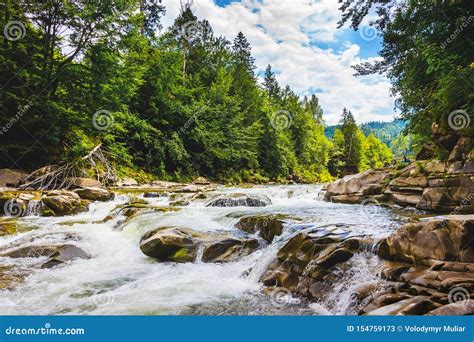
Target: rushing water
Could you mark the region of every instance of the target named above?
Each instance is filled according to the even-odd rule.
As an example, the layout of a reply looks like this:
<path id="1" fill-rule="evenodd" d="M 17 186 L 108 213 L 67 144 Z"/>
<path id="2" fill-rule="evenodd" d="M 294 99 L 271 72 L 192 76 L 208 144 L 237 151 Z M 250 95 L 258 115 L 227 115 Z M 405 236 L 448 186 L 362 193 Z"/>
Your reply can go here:
<path id="1" fill-rule="evenodd" d="M 91 254 L 91 259 L 77 259 L 68 264 L 50 269 L 34 267 L 44 262 L 44 258 L 0 259 L 1 265 L 13 265 L 16 269 L 25 271 L 26 278 L 12 290 L 1 290 L 0 299 L 3 314 L 240 314 L 350 314 L 349 305 L 353 289 L 361 284 L 377 281 L 376 270 L 379 264 L 378 258 L 369 251 L 354 256 L 351 260 L 352 266 L 343 283 L 335 285 L 335 291 L 321 303 L 308 303 L 303 300 L 288 301 L 287 306 L 275 305 L 263 291 L 259 279 L 276 254 L 279 247 L 294 233 L 309 226 L 330 226 L 334 229 L 381 238 L 387 235 L 401 224 L 405 217 L 382 207 L 338 204 L 322 201 L 320 185 L 293 185 L 289 186 L 261 186 L 248 189 L 238 188 L 221 188 L 207 195 L 211 197 L 239 193 L 269 196 L 272 206 L 254 208 L 246 207 L 205 207 L 206 200 L 198 200 L 179 211 L 143 213 L 117 229 L 124 218 L 120 216 L 104 223 L 103 219 L 118 205 L 128 200 L 127 195 L 117 195 L 114 201 L 92 203 L 88 212 L 73 216 L 51 218 L 30 216 L 19 219 L 22 223 L 41 228 L 0 238 L 0 245 L 5 246 L 16 241 L 23 241 L 27 244 L 50 244 L 73 243 Z M 220 264 L 214 264 L 199 262 L 182 264 L 157 262 L 145 256 L 139 249 L 139 239 L 145 232 L 161 226 L 184 226 L 199 231 L 227 231 L 237 234 L 242 233 L 234 227 L 240 216 L 259 213 L 279 213 L 291 215 L 295 219 L 285 227 L 283 234 L 271 244 L 236 262 Z M 147 198 L 152 205 L 167 206 L 171 200 L 167 197 Z"/>

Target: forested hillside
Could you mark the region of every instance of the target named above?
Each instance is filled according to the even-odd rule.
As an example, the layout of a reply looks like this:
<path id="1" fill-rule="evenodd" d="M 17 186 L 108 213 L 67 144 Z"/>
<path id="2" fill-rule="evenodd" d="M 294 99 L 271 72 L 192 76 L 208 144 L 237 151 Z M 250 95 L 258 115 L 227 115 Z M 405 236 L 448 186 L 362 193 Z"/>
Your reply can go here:
<path id="1" fill-rule="evenodd" d="M 6 2 L 1 10 L 2 24 L 10 23 L 7 39 L 2 40 L 0 82 L 3 86 L 0 101 L 2 107 L 0 144 L 1 148 L 0 163 L 2 167 L 19 168 L 30 171 L 45 165 L 71 162 L 86 155 L 99 144 L 106 157 L 121 174 L 166 179 L 183 180 L 201 175 L 214 179 L 241 181 L 257 181 L 291 179 L 302 181 L 326 181 L 332 177 L 328 170 L 329 159 L 334 164 L 340 153 L 341 141 L 334 144 L 324 136 L 323 112 L 315 95 L 301 98 L 290 87 L 280 85 L 269 64 L 259 83 L 250 45 L 241 31 L 232 42 L 215 35 L 209 22 L 196 18 L 190 4 L 184 4 L 180 15 L 169 29 L 160 31 L 160 19 L 166 9 L 157 1 L 128 0 L 109 2 L 64 2 L 28 3 Z M 346 155 L 347 161 L 354 167 L 380 166 L 387 159 L 364 162 Z M 337 161 L 338 166 L 329 167 L 334 177 L 347 162 Z M 87 173 L 101 173 L 100 167 L 81 171 Z"/>
<path id="2" fill-rule="evenodd" d="M 402 120 L 396 119 L 389 122 L 374 121 L 360 124 L 360 129 L 367 138 L 372 134 L 372 135 L 388 146 L 395 157 L 412 157 L 419 149 L 416 144 L 412 135 L 404 131 L 407 123 Z M 339 124 L 325 127 L 325 134 L 328 139 L 333 139 L 336 129 L 340 129 L 341 125 Z"/>

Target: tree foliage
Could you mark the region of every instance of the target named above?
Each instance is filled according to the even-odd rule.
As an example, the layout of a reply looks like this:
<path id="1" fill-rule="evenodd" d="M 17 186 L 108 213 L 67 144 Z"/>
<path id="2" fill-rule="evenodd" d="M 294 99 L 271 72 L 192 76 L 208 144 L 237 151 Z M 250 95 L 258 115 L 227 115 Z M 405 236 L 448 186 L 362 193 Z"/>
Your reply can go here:
<path id="1" fill-rule="evenodd" d="M 3 39 L 0 45 L 1 66 L 0 81 L 4 88 L 0 94 L 2 113 L 0 125 L 1 166 L 31 170 L 51 163 L 60 164 L 81 156 L 98 144 L 109 151 L 119 172 L 144 172 L 160 178 L 183 180 L 200 175 L 223 180 L 246 181 L 293 178 L 309 181 L 323 181 L 331 178 L 327 171 L 331 142 L 325 137 L 322 110 L 315 94 L 302 99 L 288 87 L 279 86 L 275 72 L 268 65 L 262 86 L 258 79 L 250 44 L 241 31 L 232 42 L 215 35 L 209 23 L 196 17 L 189 4 L 185 4 L 172 26 L 164 32 L 158 32 L 164 8 L 159 1 L 122 0 L 110 2 L 73 1 L 23 2 L 7 2 L 2 5 L 0 16 L 2 27 L 13 21 L 20 23 L 24 30 L 21 39 Z"/>
<path id="2" fill-rule="evenodd" d="M 432 123 L 437 123 L 445 133 L 460 133 L 471 137 L 474 133 L 473 124 L 469 125 L 469 118 L 474 112 L 474 98 L 472 90 L 474 83 L 473 53 L 474 49 L 474 16 L 472 2 L 468 0 L 396 1 L 387 1 L 363 0 L 359 1 L 339 0 L 343 14 L 340 27 L 349 21 L 351 28 L 358 29 L 364 19 L 372 10 L 378 18 L 371 23 L 377 28 L 383 40 L 381 55 L 383 59 L 374 63 L 366 62 L 356 66 L 357 74 L 386 73 L 392 82 L 393 92 L 398 98 L 397 105 L 401 111 L 401 115 L 409 124 L 409 130 L 427 140 L 430 136 Z"/>

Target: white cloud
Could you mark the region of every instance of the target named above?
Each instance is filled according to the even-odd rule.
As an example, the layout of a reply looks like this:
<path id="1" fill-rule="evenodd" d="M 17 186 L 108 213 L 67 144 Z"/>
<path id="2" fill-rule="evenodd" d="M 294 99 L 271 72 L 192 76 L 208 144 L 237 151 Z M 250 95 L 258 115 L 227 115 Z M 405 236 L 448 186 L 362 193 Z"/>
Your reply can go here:
<path id="1" fill-rule="evenodd" d="M 251 44 L 258 69 L 263 71 L 268 63 L 278 72 L 277 77 L 282 86 L 289 85 L 297 92 L 302 95 L 311 93 L 311 89 L 317 89 L 322 92 L 317 94 L 324 111 L 324 118 L 329 125 L 338 122 L 343 107 L 350 109 L 360 123 L 372 120 L 390 120 L 393 116 L 393 100 L 389 94 L 390 83 L 385 77 L 378 75 L 361 78 L 353 77 L 354 70 L 350 66 L 363 61 L 359 56 L 361 47 L 348 41 L 341 46 L 342 52 L 319 48 L 317 43 L 330 43 L 336 40 L 341 31 L 337 29 L 337 23 L 340 18 L 337 0 L 322 0 L 318 2 L 306 0 L 244 0 L 232 3 L 223 8 L 217 5 L 211 0 L 195 0 L 193 8 L 197 16 L 208 20 L 216 32 L 232 41 L 239 31 L 243 32 Z M 164 21 L 165 26 L 171 25 L 179 10 L 179 2 L 175 0 L 164 1 L 167 11 Z"/>

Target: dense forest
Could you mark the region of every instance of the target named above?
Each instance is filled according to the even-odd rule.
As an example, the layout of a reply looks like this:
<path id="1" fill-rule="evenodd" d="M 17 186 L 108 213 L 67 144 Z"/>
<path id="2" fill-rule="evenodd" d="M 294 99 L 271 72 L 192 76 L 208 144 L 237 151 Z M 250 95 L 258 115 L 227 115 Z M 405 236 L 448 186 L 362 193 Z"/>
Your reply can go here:
<path id="1" fill-rule="evenodd" d="M 98 145 L 120 174 L 143 179 L 152 178 L 186 180 L 200 175 L 213 179 L 232 181 L 294 180 L 316 182 L 369 168 L 380 167 L 392 160 L 391 150 L 374 134 L 364 135 L 350 111 L 342 108 L 341 123 L 331 140 L 324 135 L 323 111 L 315 95 L 301 97 L 288 86 L 280 85 L 269 64 L 260 82 L 250 44 L 241 31 L 232 42 L 215 35 L 208 21 L 195 17 L 190 3 L 183 3 L 181 13 L 172 26 L 164 30 L 159 22 L 166 10 L 160 1 L 122 0 L 93 2 L 68 1 L 28 2 L 5 1 L 0 14 L 5 37 L 0 44 L 1 71 L 0 166 L 30 170 L 47 165 L 70 162 L 82 158 Z M 381 53 L 385 61 L 358 67 L 358 73 L 387 72 L 394 82 L 394 92 L 400 96 L 397 102 L 410 131 L 429 140 L 429 127 L 434 119 L 447 128 L 447 115 L 453 110 L 471 111 L 472 107 L 472 90 L 452 79 L 472 78 L 472 53 L 461 37 L 473 31 L 471 27 L 465 29 L 454 42 L 443 49 L 436 46 L 450 35 L 452 19 L 436 15 L 436 8 L 425 8 L 411 1 L 409 8 L 379 12 L 381 18 L 377 23 L 385 41 Z M 350 20 L 354 29 L 376 1 L 359 2 L 354 6 L 344 1 L 342 5 L 343 23 Z M 418 27 L 423 24 L 423 18 L 433 23 L 435 35 L 425 35 Z M 458 11 L 457 2 L 442 2 L 455 18 L 467 15 Z M 83 172 L 100 172 L 100 166 Z M 401 13 L 408 10 L 409 20 Z M 407 57 L 406 51 L 416 51 Z M 409 71 L 417 67 L 416 75 Z M 387 9 L 383 0 L 380 8 Z"/>

